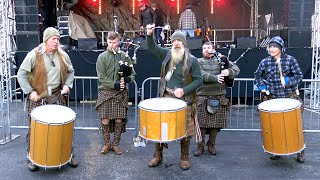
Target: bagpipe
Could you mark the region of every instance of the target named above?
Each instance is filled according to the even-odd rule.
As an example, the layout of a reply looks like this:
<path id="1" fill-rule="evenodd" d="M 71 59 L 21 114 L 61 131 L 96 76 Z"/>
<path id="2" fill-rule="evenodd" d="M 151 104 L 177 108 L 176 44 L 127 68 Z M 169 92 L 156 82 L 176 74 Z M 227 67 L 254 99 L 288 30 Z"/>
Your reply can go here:
<path id="1" fill-rule="evenodd" d="M 123 61 L 119 56 L 117 52 L 113 49 L 112 50 L 114 54 L 119 62 L 119 68 L 118 73 L 120 77 L 120 78 L 125 77 L 127 77 L 131 75 L 133 71 L 133 64 L 136 64 L 137 62 L 137 51 L 140 47 L 140 45 L 138 44 L 134 44 L 131 42 L 123 42 L 128 44 L 127 49 L 125 53 L 126 54 L 125 57 L 128 58 L 129 58 L 129 50 L 128 50 L 130 45 L 132 45 L 136 47 L 134 50 L 131 62 Z"/>
<path id="2" fill-rule="evenodd" d="M 224 69 L 228 69 L 232 67 L 232 65 L 228 59 L 228 57 L 217 52 L 212 52 L 214 53 L 209 53 L 211 54 L 215 57 L 216 57 L 220 65 L 220 70 L 223 71 Z M 228 87 L 233 87 L 234 83 L 234 78 L 232 78 L 225 76 L 224 79 L 225 85 Z"/>

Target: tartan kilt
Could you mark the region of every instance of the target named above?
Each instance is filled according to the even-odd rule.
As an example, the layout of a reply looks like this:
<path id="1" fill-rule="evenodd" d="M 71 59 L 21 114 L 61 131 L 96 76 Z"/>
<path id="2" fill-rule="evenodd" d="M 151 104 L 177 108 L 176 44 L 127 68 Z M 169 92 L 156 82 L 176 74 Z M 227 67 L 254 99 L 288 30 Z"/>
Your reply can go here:
<path id="1" fill-rule="evenodd" d="M 223 96 L 197 96 L 197 118 L 199 123 L 199 127 L 202 128 L 226 128 L 227 126 L 227 112 L 229 108 L 229 100 Z M 218 110 L 215 114 L 210 114 L 207 110 L 207 99 L 219 99 L 220 101 L 220 106 Z M 226 103 L 221 103 L 221 101 L 227 101 L 226 105 L 221 105 L 224 104 Z"/>
<path id="2" fill-rule="evenodd" d="M 127 116 L 128 106 L 127 108 L 128 102 L 128 91 L 126 90 L 121 91 L 100 89 L 98 94 L 98 98 L 96 106 L 96 109 L 99 115 L 100 120 L 101 119 L 108 119 L 110 124 L 110 132 L 113 134 L 114 130 L 115 119 L 122 119 L 123 123 L 122 132 L 126 131 Z"/>
<path id="3" fill-rule="evenodd" d="M 194 103 L 190 104 L 189 104 L 186 109 L 186 136 L 193 136 L 195 133 L 195 120 L 196 108 L 196 104 Z M 164 95 L 164 97 L 168 97 L 175 98 L 177 97 L 173 97 L 175 96 L 167 92 L 165 92 Z"/>

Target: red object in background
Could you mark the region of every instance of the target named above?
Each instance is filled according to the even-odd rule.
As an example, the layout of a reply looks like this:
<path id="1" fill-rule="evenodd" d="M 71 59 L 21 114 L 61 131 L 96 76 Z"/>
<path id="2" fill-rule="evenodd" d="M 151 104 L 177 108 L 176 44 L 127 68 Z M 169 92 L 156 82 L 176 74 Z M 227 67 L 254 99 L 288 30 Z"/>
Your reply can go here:
<path id="1" fill-rule="evenodd" d="M 167 0 L 166 4 L 170 6 L 171 7 L 176 7 L 176 0 Z"/>
<path id="2" fill-rule="evenodd" d="M 215 0 L 215 5 L 220 6 L 224 4 L 225 2 L 225 0 Z"/>

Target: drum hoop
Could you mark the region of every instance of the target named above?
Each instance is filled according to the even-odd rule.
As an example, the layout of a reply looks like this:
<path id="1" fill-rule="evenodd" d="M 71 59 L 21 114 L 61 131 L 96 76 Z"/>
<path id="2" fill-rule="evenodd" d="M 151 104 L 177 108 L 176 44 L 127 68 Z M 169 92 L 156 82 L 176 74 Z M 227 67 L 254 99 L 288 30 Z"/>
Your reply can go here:
<path id="1" fill-rule="evenodd" d="M 39 120 L 38 120 L 33 117 L 32 116 L 32 120 L 33 120 L 42 124 L 49 125 L 63 125 L 68 124 L 76 119 L 75 118 L 75 117 L 72 119 L 68 121 L 61 123 L 52 123 L 46 122 Z"/>
<path id="2" fill-rule="evenodd" d="M 141 134 L 139 131 L 139 136 L 148 141 L 150 141 L 160 143 L 166 143 L 174 141 L 180 140 L 186 137 L 186 135 L 183 136 L 173 140 L 158 140 L 147 138 L 142 135 Z"/>
<path id="3" fill-rule="evenodd" d="M 263 109 L 258 106 L 258 109 L 263 112 L 289 112 L 296 109 L 300 108 L 302 104 L 300 103 L 299 105 L 293 108 L 288 109 L 284 110 L 269 110 Z"/>
<path id="4" fill-rule="evenodd" d="M 69 159 L 66 163 L 63 163 L 56 166 L 44 166 L 37 163 L 32 160 L 30 156 L 30 153 L 28 153 L 28 157 L 30 161 L 34 164 L 39 167 L 42 167 L 46 169 L 47 168 L 59 168 L 65 165 L 71 161 L 73 154 L 72 152 Z"/>
<path id="5" fill-rule="evenodd" d="M 298 150 L 298 151 L 286 154 L 282 154 L 271 152 L 267 150 L 266 150 L 264 146 L 262 146 L 264 151 L 265 152 L 266 152 L 273 155 L 284 156 L 291 155 L 299 153 L 305 149 L 306 148 L 306 144 L 304 142 L 304 147 L 303 145 L 302 149 Z"/>
<path id="6" fill-rule="evenodd" d="M 150 109 L 142 107 L 139 105 L 138 105 L 140 109 L 142 109 L 149 112 L 176 112 L 184 109 L 188 106 L 186 105 L 183 107 L 177 109 L 165 110 L 158 110 Z"/>

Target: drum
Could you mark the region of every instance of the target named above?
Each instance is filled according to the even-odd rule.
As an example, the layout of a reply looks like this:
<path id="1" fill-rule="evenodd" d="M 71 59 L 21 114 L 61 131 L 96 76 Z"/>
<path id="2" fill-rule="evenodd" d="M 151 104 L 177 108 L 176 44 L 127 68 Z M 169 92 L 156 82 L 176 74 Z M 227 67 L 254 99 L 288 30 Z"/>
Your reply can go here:
<path id="1" fill-rule="evenodd" d="M 140 136 L 148 140 L 159 142 L 168 142 L 176 140 L 181 139 L 186 136 L 186 110 L 187 104 L 182 100 L 177 99 L 173 98 L 153 98 L 149 99 L 139 102 L 140 122 Z"/>
<path id="2" fill-rule="evenodd" d="M 64 165 L 70 161 L 72 156 L 72 143 L 73 135 L 74 121 L 76 116 L 74 111 L 67 107 L 59 105 L 44 105 L 35 108 L 31 113 L 31 124 L 30 143 L 30 147 L 29 158 L 31 162 L 40 167 L 49 168 L 60 167 Z"/>
<path id="3" fill-rule="evenodd" d="M 264 150 L 269 153 L 275 155 L 286 155 L 295 154 L 301 152 L 305 147 L 304 141 L 302 120 L 301 109 L 301 104 L 298 100 L 286 98 L 282 98 L 280 99 L 274 99 L 262 102 L 258 107 L 260 111 L 261 125 L 262 130 L 263 146 Z"/>

